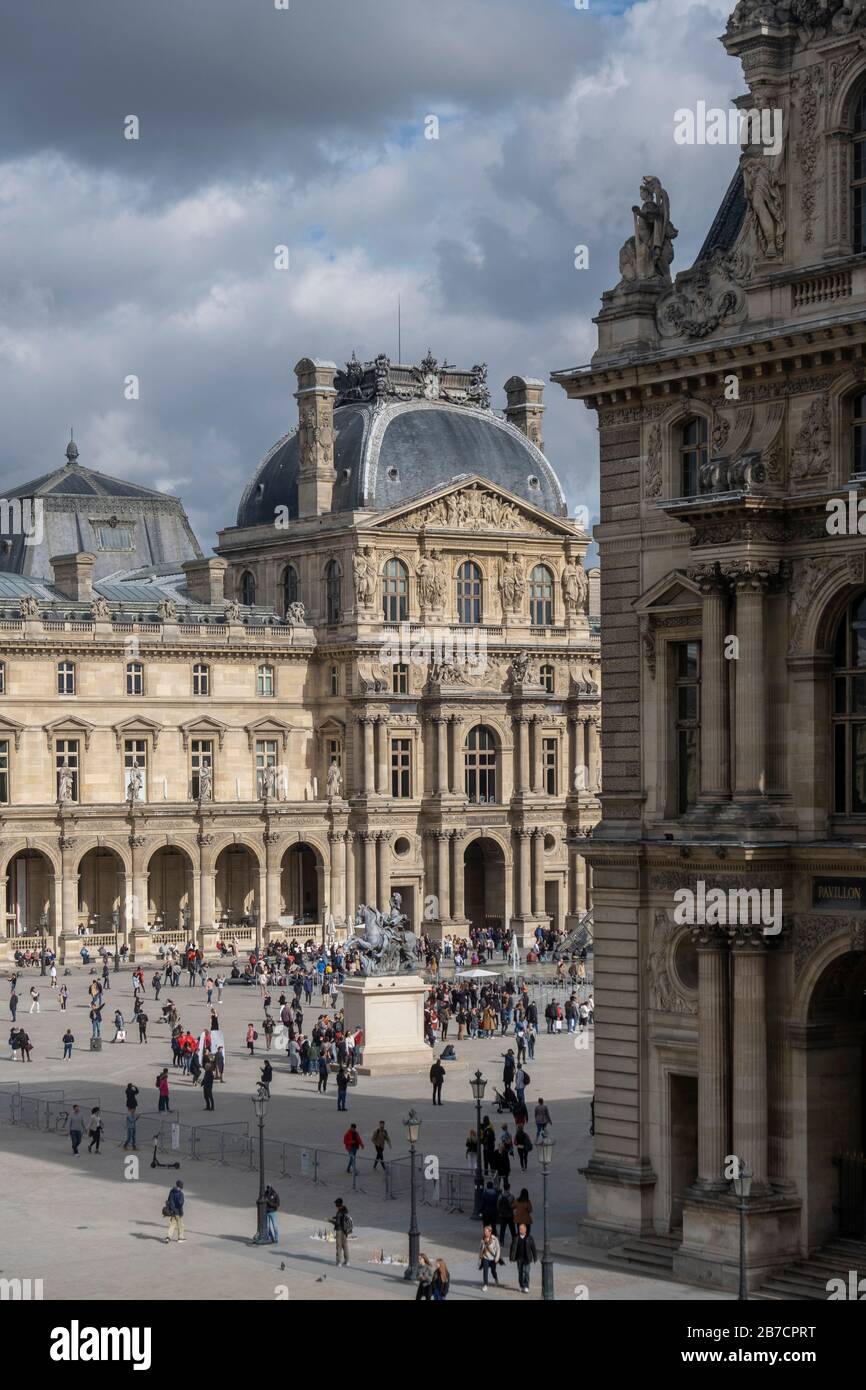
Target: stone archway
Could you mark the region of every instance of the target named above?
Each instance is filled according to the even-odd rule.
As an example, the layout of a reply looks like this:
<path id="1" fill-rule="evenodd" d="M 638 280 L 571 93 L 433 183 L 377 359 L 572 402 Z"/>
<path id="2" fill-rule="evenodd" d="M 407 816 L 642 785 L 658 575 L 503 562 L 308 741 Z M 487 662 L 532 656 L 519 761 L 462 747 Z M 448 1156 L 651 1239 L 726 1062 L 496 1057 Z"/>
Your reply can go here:
<path id="1" fill-rule="evenodd" d="M 802 1162 L 807 1211 L 806 1239 L 812 1248 L 844 1232 L 866 1240 L 866 1165 L 862 1162 L 866 1149 L 866 952 L 848 950 L 828 962 L 814 984 L 809 1002 L 804 1041 L 806 1116 L 806 1144 Z M 838 1160 L 844 1155 L 855 1156 L 853 1172 L 842 1171 Z"/>
<path id="2" fill-rule="evenodd" d="M 464 912 L 472 928 L 506 926 L 506 868 L 504 851 L 498 842 L 489 837 L 480 837 L 471 841 L 466 847 L 463 857 L 464 889 Z"/>
<path id="3" fill-rule="evenodd" d="M 293 925 L 316 925 L 321 918 L 323 864 L 321 856 L 313 846 L 306 842 L 299 842 L 290 846 L 283 855 L 281 866 L 281 896 L 285 909 L 285 915 L 294 919 Z"/>
<path id="4" fill-rule="evenodd" d="M 260 871 L 258 859 L 246 845 L 234 843 L 224 847 L 217 856 L 215 863 L 215 914 L 219 923 L 228 922 L 235 925 L 251 917 L 253 910 L 258 908 L 259 882 Z"/>
<path id="5" fill-rule="evenodd" d="M 148 864 L 148 924 L 155 930 L 175 931 L 184 929 L 184 911 L 189 913 L 189 922 L 193 921 L 193 864 L 187 852 L 178 845 L 167 845 L 159 848 L 152 855 Z"/>
<path id="6" fill-rule="evenodd" d="M 117 911 L 119 924 L 123 926 L 123 907 L 125 895 L 125 871 L 123 862 L 115 850 L 104 846 L 98 846 L 87 851 L 80 860 L 78 866 L 78 925 L 88 927 L 93 933 L 110 933 L 113 929 L 113 915 Z"/>
<path id="7" fill-rule="evenodd" d="M 6 871 L 6 897 L 5 918 L 6 936 L 11 937 L 38 934 L 40 919 L 45 913 L 49 919 L 48 932 L 51 928 L 54 869 L 48 857 L 37 849 L 28 848 L 19 851 L 10 858 Z"/>

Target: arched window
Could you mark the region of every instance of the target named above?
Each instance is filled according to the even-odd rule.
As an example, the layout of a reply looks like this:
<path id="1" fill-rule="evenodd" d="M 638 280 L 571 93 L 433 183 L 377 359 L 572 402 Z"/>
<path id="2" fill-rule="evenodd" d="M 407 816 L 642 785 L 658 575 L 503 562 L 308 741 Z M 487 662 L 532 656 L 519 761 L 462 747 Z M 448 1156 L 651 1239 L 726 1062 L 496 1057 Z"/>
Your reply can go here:
<path id="1" fill-rule="evenodd" d="M 284 617 L 288 612 L 290 605 L 298 601 L 299 592 L 298 575 L 293 566 L 288 565 L 283 573 L 282 584 L 283 611 Z"/>
<path id="2" fill-rule="evenodd" d="M 834 650 L 833 689 L 833 714 L 834 812 L 838 815 L 866 815 L 866 596 L 862 596 L 848 606 L 838 625 Z"/>
<path id="3" fill-rule="evenodd" d="M 483 725 L 477 725 L 471 729 L 468 735 L 465 752 L 465 783 L 467 798 L 474 803 L 488 803 L 497 801 L 497 747 L 495 735 L 491 729 Z"/>
<path id="4" fill-rule="evenodd" d="M 866 470 L 866 391 L 849 398 L 850 420 L 850 468 L 852 476 L 863 474 Z"/>
<path id="5" fill-rule="evenodd" d="M 540 668 L 539 674 L 541 686 L 549 693 L 553 693 L 554 689 L 554 667 L 549 664 L 543 664 Z"/>
<path id="6" fill-rule="evenodd" d="M 708 427 L 705 417 L 693 417 L 682 424 L 679 431 L 679 472 L 680 496 L 685 497 L 698 496 L 701 468 L 706 465 L 708 453 Z"/>
<path id="7" fill-rule="evenodd" d="M 545 565 L 538 565 L 533 568 L 530 578 L 530 625 L 537 627 L 544 627 L 552 625 L 554 618 L 554 583 L 551 571 Z"/>
<path id="8" fill-rule="evenodd" d="M 866 217 L 863 212 L 866 208 L 866 87 L 856 103 L 853 135 L 852 196 L 852 239 L 854 254 L 866 252 Z"/>
<path id="9" fill-rule="evenodd" d="M 456 594 L 458 623 L 468 625 L 478 625 L 482 619 L 482 575 L 479 565 L 467 560 L 459 568 L 457 578 L 457 590 Z"/>
<path id="10" fill-rule="evenodd" d="M 326 601 L 326 620 L 328 624 L 336 624 L 340 621 L 341 613 L 341 588 L 342 574 L 340 565 L 337 560 L 330 560 L 326 568 L 325 575 Z"/>
<path id="11" fill-rule="evenodd" d="M 385 622 L 396 623 L 408 620 L 408 594 L 409 580 L 407 566 L 400 560 L 392 557 L 385 565 L 382 578 L 383 617 Z"/>
<path id="12" fill-rule="evenodd" d="M 256 601 L 256 583 L 254 575 L 249 571 L 244 571 L 241 577 L 240 586 L 240 601 L 245 605 L 254 605 Z"/>

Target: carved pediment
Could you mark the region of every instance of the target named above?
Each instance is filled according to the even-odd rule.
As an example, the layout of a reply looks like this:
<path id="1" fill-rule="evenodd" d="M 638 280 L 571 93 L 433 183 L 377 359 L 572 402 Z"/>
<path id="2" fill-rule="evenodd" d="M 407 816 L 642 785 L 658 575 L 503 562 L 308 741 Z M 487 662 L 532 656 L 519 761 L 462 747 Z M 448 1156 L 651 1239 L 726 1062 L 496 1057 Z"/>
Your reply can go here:
<path id="1" fill-rule="evenodd" d="M 637 600 L 634 605 L 635 611 L 641 619 L 647 620 L 658 614 L 669 617 L 681 611 L 684 616 L 690 615 L 702 605 L 702 599 L 698 583 L 683 571 L 674 571 L 658 581 Z"/>
<path id="2" fill-rule="evenodd" d="M 422 502 L 418 501 L 389 510 L 377 524 L 376 529 L 395 530 L 446 530 L 475 533 L 505 532 L 532 535 L 556 535 L 572 537 L 577 533 L 567 520 L 555 518 L 505 490 L 495 487 L 481 477 L 475 476 L 440 489 Z"/>

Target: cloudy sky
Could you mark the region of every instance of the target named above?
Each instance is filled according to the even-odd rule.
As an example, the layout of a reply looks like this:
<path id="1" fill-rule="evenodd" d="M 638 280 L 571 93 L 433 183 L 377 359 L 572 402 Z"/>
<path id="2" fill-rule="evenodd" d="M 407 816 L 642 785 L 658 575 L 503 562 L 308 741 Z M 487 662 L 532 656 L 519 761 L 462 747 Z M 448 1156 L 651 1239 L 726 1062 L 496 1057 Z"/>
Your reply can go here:
<path id="1" fill-rule="evenodd" d="M 23 482 L 61 463 L 72 425 L 84 464 L 181 494 L 205 549 L 233 518 L 245 482 L 262 455 L 295 419 L 293 364 L 301 357 L 396 356 L 397 298 L 402 300 L 403 360 L 418 361 L 427 350 L 462 366 L 486 359 L 496 408 L 504 406 L 503 383 L 514 371 L 539 376 L 590 360 L 600 293 L 618 281 L 617 261 L 643 174 L 657 173 L 671 194 L 678 269 L 694 258 L 736 163 L 736 149 L 675 145 L 673 112 L 699 101 L 722 107 L 743 90 L 742 74 L 717 41 L 733 0 L 590 0 L 583 10 L 572 0 L 288 0 L 288 10 L 265 0 L 3 0 L 0 32 L 0 488 Z M 572 504 L 598 505 L 595 417 L 549 384 L 544 438 Z M 573 268 L 578 243 L 590 247 L 590 269 Z M 124 399 L 124 378 L 139 377 L 140 400 Z M 139 140 L 123 138 L 127 116 L 138 116 Z M 289 269 L 273 265 L 277 245 L 289 247 Z M 438 117 L 439 139 L 425 139 L 425 120 Z"/>

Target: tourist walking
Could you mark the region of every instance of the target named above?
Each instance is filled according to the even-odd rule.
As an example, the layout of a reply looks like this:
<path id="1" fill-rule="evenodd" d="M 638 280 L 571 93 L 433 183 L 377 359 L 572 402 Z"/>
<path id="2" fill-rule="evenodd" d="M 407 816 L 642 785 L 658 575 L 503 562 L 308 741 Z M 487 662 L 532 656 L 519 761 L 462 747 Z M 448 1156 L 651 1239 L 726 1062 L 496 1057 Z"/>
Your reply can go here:
<path id="1" fill-rule="evenodd" d="M 85 1129 L 84 1118 L 81 1114 L 79 1105 L 74 1104 L 68 1122 L 68 1129 L 71 1142 L 73 1155 L 78 1156 L 80 1144 L 81 1144 Z"/>
<path id="2" fill-rule="evenodd" d="M 66 1012 L 68 997 L 68 990 L 65 984 L 62 984 L 58 992 L 59 1004 L 61 1012 Z"/>
<path id="3" fill-rule="evenodd" d="M 11 1018 L 14 1025 L 16 1019 L 19 998 L 13 986 L 9 1002 Z"/>
<path id="4" fill-rule="evenodd" d="M 536 1143 L 540 1139 L 542 1134 L 552 1122 L 549 1110 L 543 1099 L 540 1096 L 534 1110 L 534 1118 L 536 1126 Z"/>
<path id="5" fill-rule="evenodd" d="M 450 1275 L 446 1264 L 442 1258 L 436 1259 L 432 1285 L 432 1295 L 433 1301 L 446 1301 L 450 1289 Z"/>
<path id="6" fill-rule="evenodd" d="M 491 1225 L 485 1225 L 479 1252 L 479 1260 L 482 1273 L 482 1291 L 487 1291 L 490 1276 L 492 1276 L 494 1285 L 499 1287 L 497 1268 L 501 1255 L 500 1243 L 494 1233 Z"/>
<path id="7" fill-rule="evenodd" d="M 29 1012 L 32 1014 L 35 1010 L 38 1016 L 40 1012 L 40 994 L 35 986 L 31 986 L 30 991 L 31 1004 Z"/>
<path id="8" fill-rule="evenodd" d="M 331 1219 L 335 1234 L 335 1245 L 336 1265 L 340 1267 L 342 1255 L 342 1264 L 348 1267 L 348 1240 L 353 1231 L 353 1224 L 352 1219 L 342 1198 L 338 1198 L 335 1201 L 336 1213 Z"/>
<path id="9" fill-rule="evenodd" d="M 209 1063 L 203 1068 L 202 1083 L 202 1090 L 206 1111 L 213 1111 L 215 1108 L 213 1097 L 213 1087 L 215 1078 L 213 1065 Z"/>
<path id="10" fill-rule="evenodd" d="M 371 1136 L 371 1141 L 377 1154 L 373 1166 L 373 1171 L 380 1163 L 384 1171 L 387 1171 L 384 1156 L 384 1150 L 385 1146 L 391 1147 L 391 1141 L 386 1128 L 384 1120 L 380 1120 L 376 1129 Z"/>
<path id="11" fill-rule="evenodd" d="M 537 1252 L 535 1242 L 526 1225 L 521 1222 L 517 1228 L 517 1233 L 511 1242 L 510 1253 L 510 1261 L 517 1264 L 519 1288 L 524 1293 L 529 1293 L 530 1285 L 531 1265 L 537 1261 Z"/>
<path id="12" fill-rule="evenodd" d="M 340 1067 L 338 1071 L 336 1080 L 337 1090 L 337 1107 L 338 1111 L 347 1111 L 347 1094 L 349 1083 L 349 1075 L 347 1071 L 344 1067 Z"/>
<path id="13" fill-rule="evenodd" d="M 416 1301 L 432 1301 L 432 1288 L 434 1273 L 434 1267 L 428 1256 L 422 1252 L 419 1256 L 418 1275 L 418 1288 L 416 1294 Z"/>
<path id="14" fill-rule="evenodd" d="M 250 1023 L 247 1028 L 245 1041 L 248 1048 L 250 1057 L 254 1056 L 255 1041 L 257 1040 L 258 1035 L 252 1024 Z"/>
<path id="15" fill-rule="evenodd" d="M 126 1139 L 123 1145 L 124 1150 L 131 1149 L 136 1152 L 138 1148 L 136 1141 L 136 1131 L 138 1116 L 135 1108 L 131 1108 L 127 1110 L 126 1123 Z"/>
<path id="16" fill-rule="evenodd" d="M 101 1116 L 99 1106 L 92 1108 L 90 1119 L 88 1126 L 88 1134 L 89 1138 L 88 1153 L 95 1151 L 99 1155 L 103 1122 Z"/>
<path id="17" fill-rule="evenodd" d="M 356 1125 L 352 1123 L 344 1135 L 343 1140 L 344 1147 L 349 1157 L 346 1171 L 357 1174 L 357 1154 L 364 1144 Z"/>
<path id="18" fill-rule="evenodd" d="M 168 1230 L 164 1243 L 170 1243 L 173 1238 L 178 1242 L 185 1241 L 184 1214 L 184 1183 L 178 1179 L 171 1191 L 163 1208 L 163 1216 L 168 1218 Z"/>

